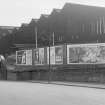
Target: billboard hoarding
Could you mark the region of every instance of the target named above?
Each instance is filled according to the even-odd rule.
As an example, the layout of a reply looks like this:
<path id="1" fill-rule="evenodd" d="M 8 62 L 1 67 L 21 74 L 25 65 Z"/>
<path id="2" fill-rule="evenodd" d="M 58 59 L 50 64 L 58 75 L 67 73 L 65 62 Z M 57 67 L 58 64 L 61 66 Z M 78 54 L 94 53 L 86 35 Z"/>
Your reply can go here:
<path id="1" fill-rule="evenodd" d="M 63 64 L 63 46 L 58 46 L 56 47 L 55 48 L 55 64 Z"/>
<path id="2" fill-rule="evenodd" d="M 32 65 L 32 50 L 26 50 L 26 65 Z"/>
<path id="3" fill-rule="evenodd" d="M 34 64 L 38 64 L 39 60 L 39 53 L 38 49 L 34 49 Z"/>
<path id="4" fill-rule="evenodd" d="M 44 54 L 44 48 L 39 48 L 39 64 L 44 64 L 45 63 L 44 60 L 45 60 L 44 57 L 45 59 Z"/>
<path id="5" fill-rule="evenodd" d="M 21 51 L 17 51 L 16 54 L 16 64 L 23 65 L 32 65 L 32 50 L 19 50 Z"/>
<path id="6" fill-rule="evenodd" d="M 26 51 L 24 50 L 20 50 L 22 51 L 17 51 L 16 54 L 16 64 L 24 64 L 22 65 L 26 64 Z"/>
<path id="7" fill-rule="evenodd" d="M 63 46 L 53 46 L 51 47 L 50 48 L 50 64 L 54 65 L 55 64 L 63 64 Z M 47 64 L 49 64 L 49 47 L 47 47 Z"/>
<path id="8" fill-rule="evenodd" d="M 50 47 L 50 64 L 55 64 L 55 47 Z M 49 64 L 49 47 L 47 47 L 47 64 Z"/>
<path id="9" fill-rule="evenodd" d="M 36 48 L 38 49 L 34 49 L 34 54 L 33 52 L 34 56 L 33 61 L 34 61 L 34 65 L 41 65 L 45 63 L 44 50 L 44 48 Z"/>
<path id="10" fill-rule="evenodd" d="M 71 45 L 67 45 L 67 62 L 68 64 L 73 63 L 90 63 L 88 64 L 97 63 L 105 63 L 105 45 L 97 44 L 93 44 L 89 45 L 91 44 L 87 45 L 85 44 L 81 46 L 79 45 L 75 46 Z"/>

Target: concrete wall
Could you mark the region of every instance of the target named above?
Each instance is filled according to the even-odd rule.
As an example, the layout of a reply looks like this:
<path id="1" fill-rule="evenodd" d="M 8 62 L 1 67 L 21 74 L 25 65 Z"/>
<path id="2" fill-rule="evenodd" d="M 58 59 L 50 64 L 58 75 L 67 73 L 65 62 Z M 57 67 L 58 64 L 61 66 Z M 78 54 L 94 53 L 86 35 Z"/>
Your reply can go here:
<path id="1" fill-rule="evenodd" d="M 23 72 L 8 72 L 7 75 L 7 80 L 11 80 L 24 81 L 30 80 L 34 80 L 38 81 L 36 80 L 47 81 L 49 80 L 54 81 L 64 81 L 79 82 L 88 82 L 101 83 L 105 83 L 105 73 L 104 69 L 103 71 L 98 70 L 100 71 L 75 71 L 65 70 L 67 71 L 61 70 L 55 70 L 48 72 L 50 71 L 39 70 L 41 71 L 29 71 L 25 72 L 27 71 Z"/>
<path id="2" fill-rule="evenodd" d="M 17 80 L 16 72 L 8 71 L 7 74 L 7 80 L 13 80 L 11 81 L 16 80 Z"/>
<path id="3" fill-rule="evenodd" d="M 28 80 L 32 80 L 32 72 L 27 72 L 29 71 L 25 72 L 27 71 L 23 72 L 17 72 L 16 77 L 17 75 L 17 80 L 21 81 Z"/>

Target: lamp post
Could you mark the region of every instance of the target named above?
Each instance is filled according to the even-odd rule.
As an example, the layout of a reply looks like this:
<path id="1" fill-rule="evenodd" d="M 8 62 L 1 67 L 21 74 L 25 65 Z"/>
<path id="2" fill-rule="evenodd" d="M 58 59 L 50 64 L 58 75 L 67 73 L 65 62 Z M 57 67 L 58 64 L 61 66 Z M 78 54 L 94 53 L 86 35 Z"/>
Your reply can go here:
<path id="1" fill-rule="evenodd" d="M 36 47 L 37 49 L 37 25 L 35 28 L 35 37 Z"/>
<path id="2" fill-rule="evenodd" d="M 53 47 L 55 43 L 54 36 L 55 38 L 54 31 L 52 36 L 53 38 Z"/>
<path id="3" fill-rule="evenodd" d="M 32 19 L 32 21 L 33 21 L 35 25 L 34 29 L 35 41 L 35 45 L 36 49 L 38 45 L 37 42 L 38 44 L 37 39 L 38 34 L 37 36 L 38 32 L 38 19 Z"/>

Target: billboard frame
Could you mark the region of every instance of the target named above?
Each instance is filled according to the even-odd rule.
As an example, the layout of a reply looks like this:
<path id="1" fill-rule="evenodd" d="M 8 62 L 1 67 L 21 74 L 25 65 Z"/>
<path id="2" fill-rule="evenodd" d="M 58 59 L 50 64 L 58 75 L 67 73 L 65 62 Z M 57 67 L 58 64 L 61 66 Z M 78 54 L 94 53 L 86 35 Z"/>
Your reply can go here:
<path id="1" fill-rule="evenodd" d="M 103 62 L 98 63 L 100 62 L 94 63 L 69 63 L 69 55 L 68 51 L 69 53 L 69 48 L 78 47 L 84 47 L 88 45 L 89 47 L 98 46 L 105 46 L 105 43 L 91 43 L 87 44 L 67 44 L 67 57 L 66 55 L 67 61 L 67 65 L 71 65 L 69 64 L 76 65 L 81 65 L 85 64 L 90 65 L 101 64 L 105 64 L 105 62 L 101 63 Z"/>

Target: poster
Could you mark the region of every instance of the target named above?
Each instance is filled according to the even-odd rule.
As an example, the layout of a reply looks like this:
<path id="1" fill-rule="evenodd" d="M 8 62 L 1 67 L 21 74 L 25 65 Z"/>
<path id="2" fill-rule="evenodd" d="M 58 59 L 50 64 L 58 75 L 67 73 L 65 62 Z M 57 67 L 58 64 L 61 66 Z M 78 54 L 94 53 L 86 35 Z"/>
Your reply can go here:
<path id="1" fill-rule="evenodd" d="M 55 49 L 55 64 L 63 64 L 63 46 L 56 46 Z"/>
<path id="2" fill-rule="evenodd" d="M 36 49 L 34 51 L 34 64 L 39 64 L 39 51 L 40 50 Z"/>
<path id="3" fill-rule="evenodd" d="M 19 50 L 21 51 L 17 51 L 16 54 L 16 64 L 25 65 L 32 65 L 32 50 Z"/>
<path id="4" fill-rule="evenodd" d="M 95 63 L 105 63 L 105 44 L 84 44 L 80 45 L 67 45 L 67 62 L 68 64 L 73 63 L 90 63 L 88 64 Z"/>
<path id="5" fill-rule="evenodd" d="M 98 48 L 100 49 L 99 62 L 101 63 L 105 63 L 105 44 L 104 46 L 102 45 Z"/>
<path id="6" fill-rule="evenodd" d="M 50 64 L 63 64 L 63 46 L 53 46 L 51 47 L 50 48 L 50 60 L 49 58 L 49 46 L 47 49 L 47 64 L 49 64 L 49 59 L 50 61 Z"/>
<path id="7" fill-rule="evenodd" d="M 26 65 L 32 65 L 32 50 L 26 50 Z"/>
<path id="8" fill-rule="evenodd" d="M 71 47 L 68 49 L 68 53 L 67 60 L 68 58 L 68 63 L 79 63 L 78 58 L 78 56 L 80 48 L 78 47 Z"/>
<path id="9" fill-rule="evenodd" d="M 49 60 L 50 60 L 50 64 L 55 64 L 55 47 L 50 47 L 50 59 L 49 58 L 49 46 L 47 49 L 47 62 L 49 65 Z"/>
<path id="10" fill-rule="evenodd" d="M 44 64 L 45 63 L 44 60 L 45 60 L 44 57 L 44 48 L 39 48 L 39 64 Z"/>
<path id="11" fill-rule="evenodd" d="M 24 50 L 20 50 L 22 51 L 17 51 L 16 54 L 16 64 L 24 64 L 22 65 L 26 64 L 26 51 Z"/>
<path id="12" fill-rule="evenodd" d="M 79 58 L 79 63 L 105 63 L 105 46 L 104 46 L 100 44 L 98 45 L 90 45 L 86 47 L 86 46 L 81 48 L 80 52 L 79 55 L 80 53 Z"/>
<path id="13" fill-rule="evenodd" d="M 44 48 L 36 48 L 38 49 L 34 49 L 34 64 L 36 65 L 40 65 L 45 63 L 44 59 L 45 61 L 44 56 Z"/>
<path id="14" fill-rule="evenodd" d="M 82 47 L 79 53 L 79 63 L 98 63 L 99 59 L 98 57 L 100 54 L 100 50 L 98 46 L 96 45 L 90 45 L 92 46 Z"/>

